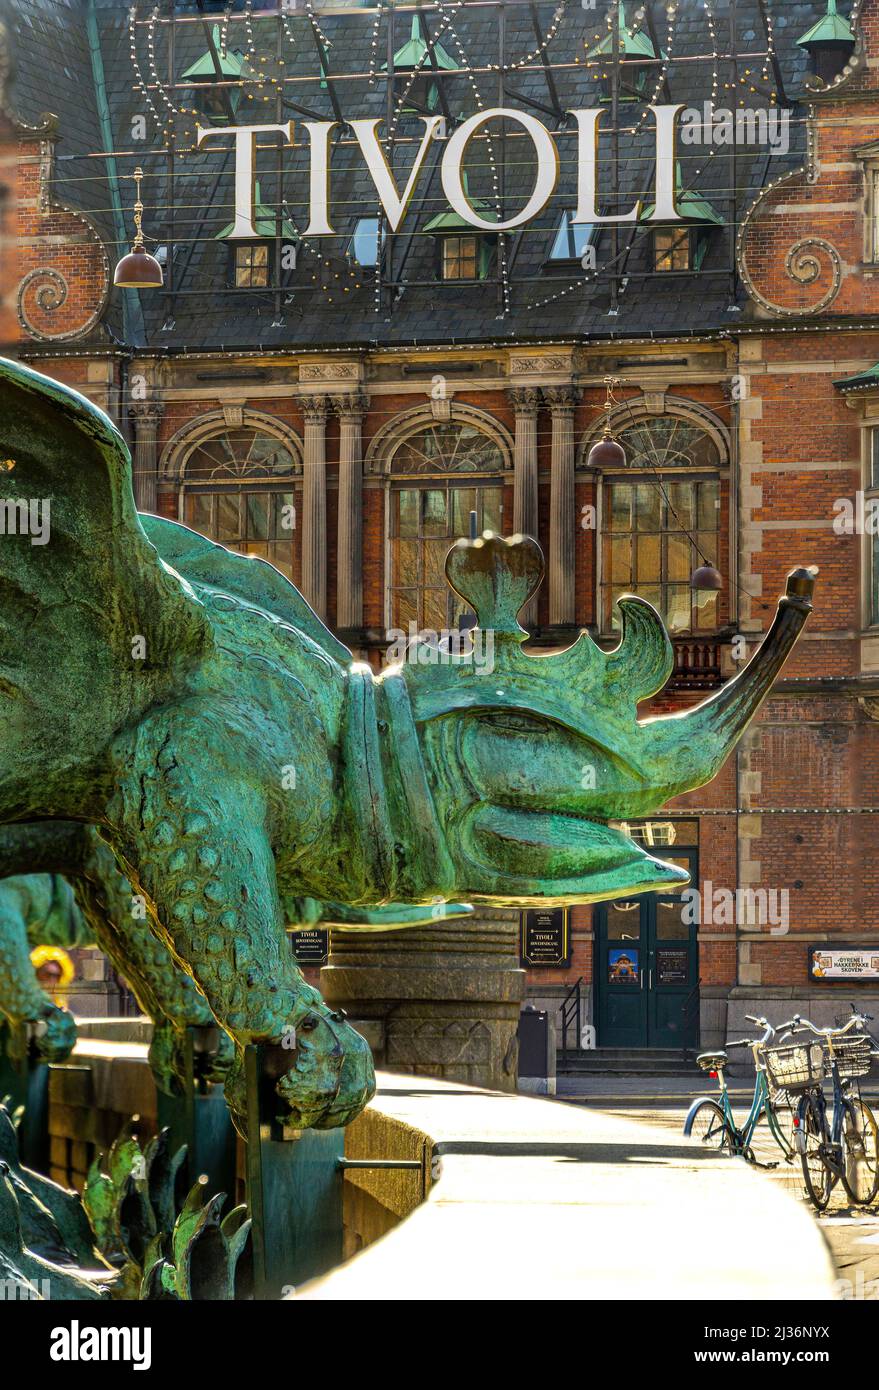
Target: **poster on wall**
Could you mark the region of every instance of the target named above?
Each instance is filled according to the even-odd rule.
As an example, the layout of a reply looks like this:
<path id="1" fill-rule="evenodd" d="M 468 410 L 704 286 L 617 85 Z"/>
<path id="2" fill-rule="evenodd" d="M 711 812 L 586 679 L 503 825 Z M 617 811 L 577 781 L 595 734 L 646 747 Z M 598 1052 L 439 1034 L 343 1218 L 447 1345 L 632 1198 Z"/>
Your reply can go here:
<path id="1" fill-rule="evenodd" d="M 556 967 L 567 968 L 570 964 L 570 953 L 567 908 L 536 909 L 523 912 L 521 930 L 521 963 L 523 967 Z"/>
<path id="2" fill-rule="evenodd" d="M 689 975 L 689 953 L 687 948 L 659 948 L 657 952 L 657 980 L 660 985 L 684 985 L 688 983 Z"/>
<path id="3" fill-rule="evenodd" d="M 623 949 L 611 949 L 608 953 L 608 984 L 638 985 L 639 980 L 639 950 L 630 948 Z"/>
<path id="4" fill-rule="evenodd" d="M 879 948 L 811 947 L 809 954 L 809 977 L 818 982 L 832 983 L 840 981 L 849 982 L 871 982 L 879 980 Z"/>

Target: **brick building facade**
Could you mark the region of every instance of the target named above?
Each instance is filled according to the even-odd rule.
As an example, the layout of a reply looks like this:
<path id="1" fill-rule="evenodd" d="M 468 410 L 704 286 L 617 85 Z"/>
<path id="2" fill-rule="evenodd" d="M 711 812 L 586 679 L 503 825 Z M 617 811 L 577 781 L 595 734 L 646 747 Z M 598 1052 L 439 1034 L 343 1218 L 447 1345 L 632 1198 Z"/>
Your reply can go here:
<path id="1" fill-rule="evenodd" d="M 719 210 L 715 224 L 693 211 L 683 263 L 671 261 L 657 230 L 604 227 L 594 238 L 598 272 L 581 269 L 581 240 L 557 256 L 576 173 L 564 156 L 557 199 L 526 233 L 484 238 L 488 273 L 465 285 L 463 235 L 404 238 L 378 226 L 372 263 L 357 259 L 355 239 L 372 208 L 351 140 L 339 142 L 345 230 L 321 245 L 297 233 L 297 266 L 275 281 L 222 242 L 230 204 L 228 162 L 174 143 L 162 97 L 177 106 L 177 136 L 205 94 L 185 95 L 184 73 L 204 49 L 218 60 L 217 90 L 269 103 L 238 121 L 274 119 L 287 91 L 313 116 L 331 120 L 337 102 L 398 120 L 401 160 L 411 81 L 429 70 L 451 126 L 473 110 L 477 85 L 498 84 L 491 65 L 497 17 L 473 0 L 462 16 L 421 17 L 420 7 L 329 7 L 321 22 L 283 18 L 275 4 L 220 6 L 137 7 L 132 31 L 102 2 L 26 0 L 4 86 L 4 337 L 12 352 L 99 402 L 131 438 L 138 503 L 277 563 L 356 653 L 380 667 L 393 630 L 456 626 L 436 568 L 442 549 L 470 523 L 537 535 L 549 572 L 529 624 L 535 651 L 564 645 L 583 626 L 605 645 L 614 643 L 613 598 L 632 587 L 663 609 L 676 649 L 676 675 L 643 715 L 687 706 L 727 680 L 760 642 L 794 563 L 820 567 L 816 613 L 760 718 L 715 782 L 630 832 L 691 864 L 701 890 L 701 921 L 677 935 L 662 903 L 571 909 L 569 963 L 528 969 L 528 996 L 554 1010 L 581 980 L 583 1021 L 597 1026 L 599 1045 L 668 1045 L 740 1034 L 744 1012 L 831 1018 L 853 999 L 879 1006 L 879 975 L 836 984 L 814 974 L 813 948 L 872 949 L 879 920 L 874 838 L 879 799 L 879 555 L 868 527 L 843 527 L 841 498 L 867 509 L 879 481 L 879 147 L 879 0 L 863 0 L 849 16 L 853 43 L 834 74 L 796 43 L 824 14 L 824 2 L 785 4 L 786 29 L 766 23 L 766 5 L 741 3 L 735 31 L 728 7 L 683 2 L 669 38 L 664 7 L 648 4 L 640 24 L 628 13 L 601 61 L 591 58 L 605 23 L 578 6 L 540 4 L 537 27 L 516 0 L 506 6 L 504 105 L 556 106 L 559 150 L 570 132 L 563 111 L 599 101 L 597 83 L 626 76 L 626 43 L 635 32 L 658 36 L 647 80 L 665 102 L 751 102 L 789 117 L 789 151 L 680 146 L 679 193 Z M 112 290 L 112 266 L 127 247 L 134 159 L 146 167 L 146 227 L 165 265 L 166 289 L 137 295 Z M 268 261 L 301 222 L 269 149 L 261 156 Z M 454 61 L 441 78 L 425 60 L 400 96 L 393 62 L 413 18 L 423 26 L 425 55 L 447 50 Z M 626 469 L 602 473 L 587 462 L 604 423 L 607 377 L 615 378 L 610 424 L 628 452 Z M 623 147 L 601 168 L 621 206 L 648 176 Z M 500 913 L 491 952 L 513 972 L 517 922 Z M 239 41 L 255 78 L 223 81 L 218 70 Z M 723 578 L 716 595 L 690 589 L 692 570 L 709 562 Z M 410 214 L 422 229 L 444 203 L 433 184 Z M 727 906 L 737 890 L 757 894 L 768 920 Z M 671 999 L 629 1008 L 624 989 L 660 994 L 665 982 Z M 270 66 L 291 24 L 300 41 L 280 69 Z M 142 109 L 150 120 L 145 147 L 128 136 Z M 368 54 L 376 32 L 391 58 L 386 72 Z M 522 175 L 510 140 L 507 199 Z"/>

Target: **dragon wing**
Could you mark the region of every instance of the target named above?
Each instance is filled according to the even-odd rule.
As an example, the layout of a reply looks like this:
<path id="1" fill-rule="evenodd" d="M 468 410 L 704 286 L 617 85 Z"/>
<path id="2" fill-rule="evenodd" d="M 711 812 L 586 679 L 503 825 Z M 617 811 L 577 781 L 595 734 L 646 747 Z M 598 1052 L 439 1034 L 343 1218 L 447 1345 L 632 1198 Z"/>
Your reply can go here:
<path id="1" fill-rule="evenodd" d="M 312 609 L 299 591 L 285 576 L 266 560 L 233 552 L 179 523 L 153 515 L 141 514 L 140 520 L 146 534 L 162 558 L 189 582 L 218 589 L 249 602 L 302 631 L 338 662 L 347 666 L 354 660 L 351 651 L 337 640 Z"/>
<path id="2" fill-rule="evenodd" d="M 0 819 L 19 818 L 28 810 L 24 788 L 48 772 L 97 757 L 118 728 L 179 686 L 180 676 L 210 648 L 213 638 L 206 612 L 184 581 L 162 562 L 140 525 L 132 493 L 130 456 L 126 444 L 108 417 L 80 394 L 16 362 L 0 359 Z"/>

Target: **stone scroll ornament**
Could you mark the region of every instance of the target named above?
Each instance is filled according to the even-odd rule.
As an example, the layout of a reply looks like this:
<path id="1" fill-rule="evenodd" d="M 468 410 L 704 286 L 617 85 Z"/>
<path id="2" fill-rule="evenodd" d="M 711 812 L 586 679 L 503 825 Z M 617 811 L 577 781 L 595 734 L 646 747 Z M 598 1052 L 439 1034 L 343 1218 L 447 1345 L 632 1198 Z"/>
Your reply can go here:
<path id="1" fill-rule="evenodd" d="M 640 598 L 621 599 L 623 634 L 618 649 L 604 653 L 585 633 L 567 651 L 534 659 L 524 652 L 517 615 L 542 580 L 543 558 L 537 543 L 525 537 L 458 542 L 446 559 L 449 582 L 493 635 L 493 662 L 485 664 L 463 651 L 374 673 L 330 634 L 289 581 L 265 562 L 231 553 L 179 524 L 135 512 L 128 448 L 108 418 L 85 398 L 15 362 L 0 365 L 0 504 L 31 498 L 51 503 L 49 543 L 34 546 L 26 533 L 0 536 L 0 823 L 77 819 L 96 825 L 148 909 L 149 921 L 128 924 L 132 933 L 152 932 L 192 981 L 237 1047 L 225 1091 L 239 1127 L 244 1125 L 243 1047 L 258 1040 L 289 1046 L 289 1064 L 276 1082 L 279 1119 L 295 1128 L 344 1126 L 374 1093 L 373 1063 L 365 1041 L 304 982 L 287 943 L 284 903 L 296 898 L 337 905 L 323 914 L 350 929 L 413 925 L 469 910 L 449 900 L 513 906 L 589 903 L 684 884 L 684 871 L 651 856 L 608 823 L 645 815 L 713 778 L 764 700 L 810 612 L 815 570 L 794 570 L 769 632 L 748 666 L 709 700 L 681 715 L 637 721 L 637 705 L 663 687 L 673 669 L 673 650 L 659 615 Z"/>

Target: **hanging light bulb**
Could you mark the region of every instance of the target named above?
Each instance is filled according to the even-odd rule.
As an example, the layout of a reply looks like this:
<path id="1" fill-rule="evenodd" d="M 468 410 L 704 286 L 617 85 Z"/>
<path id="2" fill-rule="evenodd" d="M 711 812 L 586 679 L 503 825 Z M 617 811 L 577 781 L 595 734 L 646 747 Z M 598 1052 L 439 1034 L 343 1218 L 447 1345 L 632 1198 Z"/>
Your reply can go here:
<path id="1" fill-rule="evenodd" d="M 162 268 L 154 256 L 147 252 L 145 247 L 142 226 L 144 207 L 141 197 L 142 168 L 137 167 L 133 175 L 136 185 L 136 199 L 134 205 L 135 239 L 130 252 L 117 264 L 114 276 L 114 283 L 117 287 L 137 289 L 163 288 L 164 278 Z"/>
<path id="2" fill-rule="evenodd" d="M 603 436 L 591 447 L 587 460 L 587 466 L 596 469 L 612 469 L 626 466 L 627 458 L 625 451 L 619 442 L 613 436 L 610 417 L 615 405 L 612 389 L 619 384 L 619 379 L 609 376 L 605 378 L 606 392 L 606 400 L 604 405 L 605 417 Z"/>

